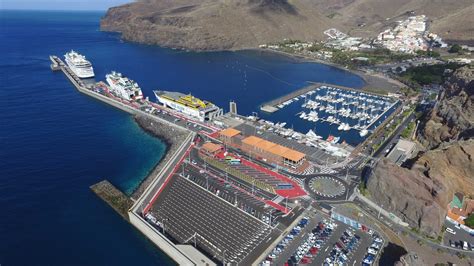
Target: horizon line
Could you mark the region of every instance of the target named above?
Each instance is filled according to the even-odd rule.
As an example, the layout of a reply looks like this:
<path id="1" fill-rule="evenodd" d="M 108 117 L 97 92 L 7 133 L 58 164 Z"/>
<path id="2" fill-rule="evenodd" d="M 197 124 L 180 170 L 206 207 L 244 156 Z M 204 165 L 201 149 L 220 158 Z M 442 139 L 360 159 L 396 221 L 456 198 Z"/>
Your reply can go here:
<path id="1" fill-rule="evenodd" d="M 102 9 L 40 9 L 22 8 L 0 8 L 0 11 L 53 11 L 53 12 L 55 11 L 59 12 L 64 11 L 72 12 L 70 11 L 81 12 L 89 12 L 93 11 L 97 12 L 101 11 L 102 12 L 106 11 L 110 8 Z"/>

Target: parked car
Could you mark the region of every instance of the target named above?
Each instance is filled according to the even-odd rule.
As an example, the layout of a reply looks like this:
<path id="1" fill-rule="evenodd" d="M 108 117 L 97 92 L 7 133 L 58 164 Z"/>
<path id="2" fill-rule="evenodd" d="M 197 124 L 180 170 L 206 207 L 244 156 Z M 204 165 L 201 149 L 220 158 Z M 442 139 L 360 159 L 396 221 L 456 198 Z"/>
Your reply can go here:
<path id="1" fill-rule="evenodd" d="M 448 227 L 447 229 L 446 227 L 446 232 L 450 233 L 454 235 L 457 233 L 453 230 L 453 229 Z"/>

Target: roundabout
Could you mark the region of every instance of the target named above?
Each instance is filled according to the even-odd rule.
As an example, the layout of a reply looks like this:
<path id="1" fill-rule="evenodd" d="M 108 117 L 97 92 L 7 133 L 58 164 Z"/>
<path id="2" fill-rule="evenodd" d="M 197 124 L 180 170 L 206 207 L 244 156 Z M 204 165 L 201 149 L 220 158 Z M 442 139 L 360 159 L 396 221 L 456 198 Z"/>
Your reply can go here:
<path id="1" fill-rule="evenodd" d="M 305 187 L 308 192 L 313 195 L 316 199 L 339 200 L 344 198 L 347 191 L 347 186 L 345 182 L 334 176 L 326 174 L 327 175 L 319 175 L 306 178 L 305 183 Z"/>

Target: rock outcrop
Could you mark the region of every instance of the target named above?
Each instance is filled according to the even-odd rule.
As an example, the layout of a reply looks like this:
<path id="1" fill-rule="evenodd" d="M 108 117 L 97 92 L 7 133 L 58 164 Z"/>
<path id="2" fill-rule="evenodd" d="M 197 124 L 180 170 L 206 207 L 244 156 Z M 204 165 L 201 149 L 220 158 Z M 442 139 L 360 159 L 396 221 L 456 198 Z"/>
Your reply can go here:
<path id="1" fill-rule="evenodd" d="M 474 137 L 474 70 L 468 67 L 464 67 L 459 69 L 455 72 L 444 86 L 446 88 L 439 97 L 439 101 L 433 109 L 421 122 L 421 129 L 418 135 L 418 140 L 429 149 L 437 147 L 443 143 L 463 139 L 468 139 Z"/>
<path id="2" fill-rule="evenodd" d="M 395 266 L 425 266 L 426 264 L 422 258 L 421 258 L 416 254 L 412 252 L 409 253 L 401 257 L 399 261 L 395 263 Z"/>
<path id="3" fill-rule="evenodd" d="M 327 39 L 323 32 L 332 27 L 362 37 L 373 37 L 396 21 L 408 16 L 413 12 L 426 15 L 433 20 L 430 25 L 444 32 L 437 32 L 444 38 L 463 41 L 472 40 L 472 31 L 473 17 L 467 15 L 474 7 L 471 0 L 446 0 L 442 1 L 412 0 L 395 1 L 391 0 L 301 0 L 295 1 L 285 0 L 138 0 L 138 1 L 109 9 L 101 22 L 101 29 L 107 31 L 121 32 L 124 39 L 137 42 L 193 50 L 232 50 L 259 47 L 257 45 L 281 41 L 286 38 L 310 41 Z"/>
<path id="4" fill-rule="evenodd" d="M 425 234 L 436 237 L 441 229 L 447 211 L 446 208 L 455 192 L 461 191 L 467 194 L 474 192 L 474 163 L 473 159 L 474 153 L 474 139 L 452 143 L 443 148 L 438 148 L 427 152 L 420 156 L 410 168 L 399 167 L 386 159 L 380 161 L 368 181 L 367 187 L 373 200 L 399 217 L 403 219 L 413 227 L 418 228 Z"/>
<path id="5" fill-rule="evenodd" d="M 468 195 L 474 192 L 474 140 L 472 119 L 474 115 L 473 102 L 473 70 L 468 67 L 464 67 L 457 70 L 445 85 L 445 90 L 438 103 L 429 113 L 421 124 L 417 138 L 426 146 L 426 150 L 410 161 L 406 163 L 405 167 L 400 167 L 386 160 L 381 160 L 368 180 L 367 187 L 374 201 L 403 219 L 411 225 L 429 236 L 436 237 L 440 231 L 447 211 L 447 207 L 454 193 L 459 191 Z"/>

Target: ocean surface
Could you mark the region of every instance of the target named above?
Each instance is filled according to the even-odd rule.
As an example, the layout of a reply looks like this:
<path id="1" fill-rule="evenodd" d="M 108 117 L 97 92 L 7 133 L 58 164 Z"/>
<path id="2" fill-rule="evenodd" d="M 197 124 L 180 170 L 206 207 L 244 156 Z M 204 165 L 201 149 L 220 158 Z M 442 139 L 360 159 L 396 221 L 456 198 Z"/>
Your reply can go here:
<path id="1" fill-rule="evenodd" d="M 255 51 L 200 53 L 187 52 L 123 42 L 117 34 L 98 31 L 101 12 L 76 12 L 10 11 L 0 10 L 0 120 L 0 203 L 2 214 L 0 218 L 0 265 L 167 265 L 173 263 L 89 190 L 89 186 L 105 178 L 122 190 L 130 194 L 164 154 L 164 143 L 144 133 L 129 115 L 77 92 L 61 73 L 53 73 L 49 68 L 49 54 L 61 56 L 72 48 L 86 55 L 94 65 L 97 80 L 103 80 L 108 71 L 117 70 L 137 81 L 143 89 L 145 95 L 154 100 L 152 90 L 157 89 L 182 91 L 209 100 L 227 109 L 229 100 L 237 101 L 239 113 L 249 115 L 265 102 L 306 85 L 309 80 L 360 88 L 364 83 L 359 77 L 339 69 L 319 64 L 298 62 L 285 57 Z M 295 114 L 276 113 L 276 119 L 291 121 Z M 321 128 L 321 132 L 332 130 Z"/>

